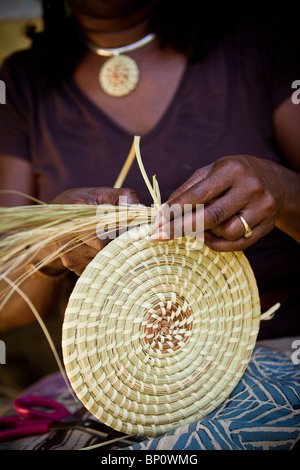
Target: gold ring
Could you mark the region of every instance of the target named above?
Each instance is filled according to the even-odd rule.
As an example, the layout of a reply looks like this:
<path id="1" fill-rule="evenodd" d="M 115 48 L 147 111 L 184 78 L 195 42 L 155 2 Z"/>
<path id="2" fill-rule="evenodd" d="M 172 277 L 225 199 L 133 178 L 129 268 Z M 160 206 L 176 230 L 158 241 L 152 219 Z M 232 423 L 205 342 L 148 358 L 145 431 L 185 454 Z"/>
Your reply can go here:
<path id="1" fill-rule="evenodd" d="M 246 238 L 248 238 L 252 236 L 253 232 L 252 230 L 246 221 L 242 216 L 238 215 L 238 216 L 243 224 L 245 231 L 243 236 Z"/>

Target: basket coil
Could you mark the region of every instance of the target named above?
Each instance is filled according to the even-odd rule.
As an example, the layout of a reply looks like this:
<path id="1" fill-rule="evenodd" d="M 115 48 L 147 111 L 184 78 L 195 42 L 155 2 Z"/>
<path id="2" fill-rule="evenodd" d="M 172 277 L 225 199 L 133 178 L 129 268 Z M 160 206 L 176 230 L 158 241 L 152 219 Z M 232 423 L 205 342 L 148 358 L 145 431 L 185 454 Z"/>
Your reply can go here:
<path id="1" fill-rule="evenodd" d="M 123 234 L 106 246 L 87 267 L 77 282 L 70 297 L 64 320 L 62 344 L 65 368 L 72 387 L 80 400 L 95 417 L 113 428 L 128 434 L 155 436 L 172 430 L 179 426 L 199 420 L 213 411 L 228 397 L 241 378 L 250 359 L 256 340 L 260 322 L 260 302 L 255 279 L 247 259 L 243 253 L 216 253 L 201 243 L 194 240 L 182 239 L 151 243 L 147 238 L 152 228 L 147 225 Z"/>

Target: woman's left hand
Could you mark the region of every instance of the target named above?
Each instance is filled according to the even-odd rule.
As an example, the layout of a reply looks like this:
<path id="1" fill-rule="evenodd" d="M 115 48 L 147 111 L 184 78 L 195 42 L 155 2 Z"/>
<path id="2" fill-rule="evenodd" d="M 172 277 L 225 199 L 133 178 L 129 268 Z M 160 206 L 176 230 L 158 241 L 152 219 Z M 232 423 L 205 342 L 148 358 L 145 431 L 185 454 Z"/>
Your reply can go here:
<path id="1" fill-rule="evenodd" d="M 204 242 L 212 249 L 218 251 L 237 251 L 245 249 L 272 230 L 282 213 L 285 201 L 289 170 L 280 166 L 273 162 L 247 155 L 239 155 L 221 158 L 212 164 L 198 170 L 180 187 L 172 194 L 163 206 L 157 221 L 157 230 L 151 239 L 160 239 L 173 238 L 178 229 L 184 228 L 182 235 L 188 235 L 187 226 L 195 222 L 197 204 L 204 204 Z M 168 209 L 173 206 L 181 208 L 181 214 L 170 219 Z M 182 214 L 186 204 L 192 205 L 193 211 L 183 219 Z M 252 232 L 247 239 L 245 228 L 240 216 L 246 221 Z"/>

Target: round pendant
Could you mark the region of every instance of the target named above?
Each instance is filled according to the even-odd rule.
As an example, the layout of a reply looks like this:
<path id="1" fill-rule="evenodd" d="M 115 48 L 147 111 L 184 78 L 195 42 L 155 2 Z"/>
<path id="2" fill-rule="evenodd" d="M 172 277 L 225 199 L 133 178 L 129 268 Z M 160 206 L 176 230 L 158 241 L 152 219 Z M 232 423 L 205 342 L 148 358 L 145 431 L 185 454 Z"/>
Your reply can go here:
<path id="1" fill-rule="evenodd" d="M 120 97 L 125 96 L 131 92 L 136 88 L 139 78 L 139 70 L 135 61 L 128 56 L 122 55 L 115 55 L 117 56 L 110 57 L 103 65 L 100 70 L 99 79 L 102 89 L 108 94 L 115 97 Z"/>

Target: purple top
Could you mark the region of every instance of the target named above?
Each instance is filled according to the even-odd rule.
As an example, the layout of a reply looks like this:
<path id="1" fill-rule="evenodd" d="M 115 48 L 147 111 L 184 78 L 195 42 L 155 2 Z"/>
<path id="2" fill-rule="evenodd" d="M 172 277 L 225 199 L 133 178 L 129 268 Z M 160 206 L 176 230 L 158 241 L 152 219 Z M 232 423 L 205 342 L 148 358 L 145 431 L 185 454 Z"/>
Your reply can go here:
<path id="1" fill-rule="evenodd" d="M 245 26 L 229 34 L 220 44 L 213 48 L 204 61 L 188 64 L 172 102 L 159 122 L 141 141 L 141 150 L 144 164 L 149 177 L 155 174 L 159 183 L 163 201 L 197 169 L 225 155 L 248 154 L 287 165 L 276 144 L 271 114 L 281 102 L 292 94 L 292 82 L 300 77 L 300 64 L 295 65 L 289 54 L 289 50 L 280 45 L 276 50 L 267 40 L 260 42 L 258 30 Z M 79 187 L 113 186 L 126 158 L 132 142 L 133 136 L 117 124 L 92 102 L 71 78 L 65 81 L 59 89 L 50 89 L 42 85 L 36 73 L 31 52 L 27 51 L 15 54 L 7 60 L 2 69 L 0 79 L 5 81 L 7 89 L 7 104 L 0 106 L 0 153 L 17 156 L 32 162 L 35 173 L 38 190 L 37 198 L 49 203 L 56 195 L 67 189 Z M 261 337 L 294 335 L 300 332 L 299 268 L 300 256 L 299 244 L 275 228 L 271 233 L 255 244 L 245 252 L 254 270 L 260 291 L 274 293 L 269 306 L 277 302 L 280 290 L 288 288 L 297 291 L 293 298 L 283 305 L 273 321 L 262 324 Z M 137 190 L 142 203 L 151 204 L 151 198 L 135 161 L 123 185 Z"/>

